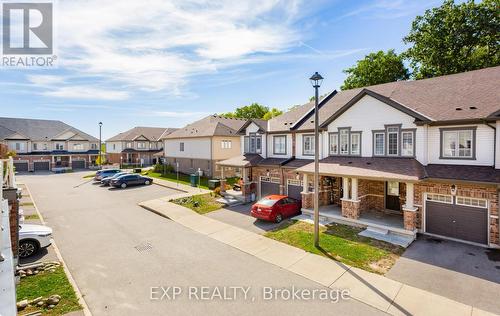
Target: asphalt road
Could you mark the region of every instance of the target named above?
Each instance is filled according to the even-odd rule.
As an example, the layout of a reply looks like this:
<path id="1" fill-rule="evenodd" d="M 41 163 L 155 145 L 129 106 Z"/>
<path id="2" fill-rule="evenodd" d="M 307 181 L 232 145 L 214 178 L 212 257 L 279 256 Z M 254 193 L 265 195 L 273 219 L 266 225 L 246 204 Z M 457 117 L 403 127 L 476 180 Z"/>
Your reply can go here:
<path id="1" fill-rule="evenodd" d="M 190 230 L 176 223 L 147 211 L 136 205 L 141 201 L 166 196 L 176 192 L 159 186 L 152 186 L 115 190 L 101 187 L 86 182 L 82 177 L 85 173 L 30 175 L 18 176 L 19 180 L 27 184 L 38 207 L 48 225 L 52 227 L 57 244 L 93 315 L 307 315 L 375 315 L 383 313 L 367 305 L 351 299 L 333 303 L 331 299 L 322 300 L 316 291 L 316 299 L 285 299 L 289 291 L 284 291 L 283 298 L 265 300 L 263 292 L 267 287 L 305 290 L 327 290 L 320 285 Z M 215 291 L 215 286 L 222 291 L 222 286 L 227 286 L 225 297 L 220 298 Z M 181 293 L 174 300 L 172 287 L 177 287 Z M 246 300 L 242 290 L 228 287 L 244 287 L 248 292 Z M 206 295 L 202 295 L 203 287 L 209 287 Z M 234 292 L 238 298 L 232 300 Z M 152 286 L 154 294 L 151 300 Z"/>

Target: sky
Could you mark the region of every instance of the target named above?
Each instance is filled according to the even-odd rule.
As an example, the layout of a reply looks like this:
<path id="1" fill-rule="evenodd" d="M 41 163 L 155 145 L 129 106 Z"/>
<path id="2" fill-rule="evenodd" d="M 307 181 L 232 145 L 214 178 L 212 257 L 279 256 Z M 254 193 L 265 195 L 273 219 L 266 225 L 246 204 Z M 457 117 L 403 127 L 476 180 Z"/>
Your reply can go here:
<path id="1" fill-rule="evenodd" d="M 402 38 L 409 32 L 412 20 L 428 8 L 440 5 L 441 1 L 425 0 L 368 0 L 364 1 L 318 0 L 301 1 L 297 0 L 153 0 L 147 1 L 59 0 L 54 9 L 57 68 L 13 69 L 0 68 L 0 116 L 60 120 L 95 136 L 99 134 L 98 121 L 103 122 L 103 140 L 135 126 L 179 127 L 210 114 L 227 112 L 254 102 L 284 110 L 294 105 L 306 103 L 314 93 L 308 79 L 316 70 L 325 78 L 319 92 L 324 94 L 340 87 L 346 76 L 343 71 L 371 52 L 393 48 L 400 54 L 405 48 Z"/>

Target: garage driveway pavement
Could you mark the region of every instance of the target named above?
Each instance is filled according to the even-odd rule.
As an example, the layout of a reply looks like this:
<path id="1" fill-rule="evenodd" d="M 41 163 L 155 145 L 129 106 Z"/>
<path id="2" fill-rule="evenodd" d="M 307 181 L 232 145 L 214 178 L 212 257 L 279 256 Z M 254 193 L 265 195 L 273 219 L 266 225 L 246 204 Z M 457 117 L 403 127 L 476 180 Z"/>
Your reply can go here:
<path id="1" fill-rule="evenodd" d="M 491 250 L 484 248 L 420 235 L 417 240 L 410 246 L 396 263 L 386 276 L 397 281 L 411 285 L 490 312 L 500 314 L 500 250 Z"/>

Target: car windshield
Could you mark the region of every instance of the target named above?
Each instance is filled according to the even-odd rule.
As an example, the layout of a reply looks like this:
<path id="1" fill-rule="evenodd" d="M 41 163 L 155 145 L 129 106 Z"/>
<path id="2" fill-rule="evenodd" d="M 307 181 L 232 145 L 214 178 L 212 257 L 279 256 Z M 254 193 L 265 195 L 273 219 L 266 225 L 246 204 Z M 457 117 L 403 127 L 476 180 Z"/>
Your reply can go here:
<path id="1" fill-rule="evenodd" d="M 127 174 L 124 172 L 119 172 L 121 173 L 116 173 L 116 174 L 111 177 L 113 178 L 117 178 L 121 176 Z"/>
<path id="2" fill-rule="evenodd" d="M 256 203 L 258 204 L 268 206 L 272 206 L 279 200 L 264 198 L 260 200 Z"/>

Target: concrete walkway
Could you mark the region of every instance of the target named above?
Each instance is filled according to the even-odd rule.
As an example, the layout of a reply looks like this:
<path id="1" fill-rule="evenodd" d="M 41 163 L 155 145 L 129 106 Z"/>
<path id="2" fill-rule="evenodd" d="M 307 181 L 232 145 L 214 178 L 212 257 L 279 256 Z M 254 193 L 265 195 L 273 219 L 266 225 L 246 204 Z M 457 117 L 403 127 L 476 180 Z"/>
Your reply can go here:
<path id="1" fill-rule="evenodd" d="M 142 202 L 138 204 L 143 207 L 193 230 L 268 262 L 330 288 L 349 289 L 351 297 L 355 299 L 392 315 L 444 315 L 463 316 L 495 315 L 476 308 L 411 286 L 328 259 L 262 236 L 258 234 L 200 215 L 182 206 L 168 202 L 171 197 Z"/>
<path id="2" fill-rule="evenodd" d="M 174 199 L 184 197 L 201 194 L 209 193 L 212 191 L 204 189 L 190 186 L 190 185 L 183 184 L 157 178 L 153 178 L 153 184 L 154 184 L 179 191 L 179 194 L 169 196 L 169 199 Z"/>

